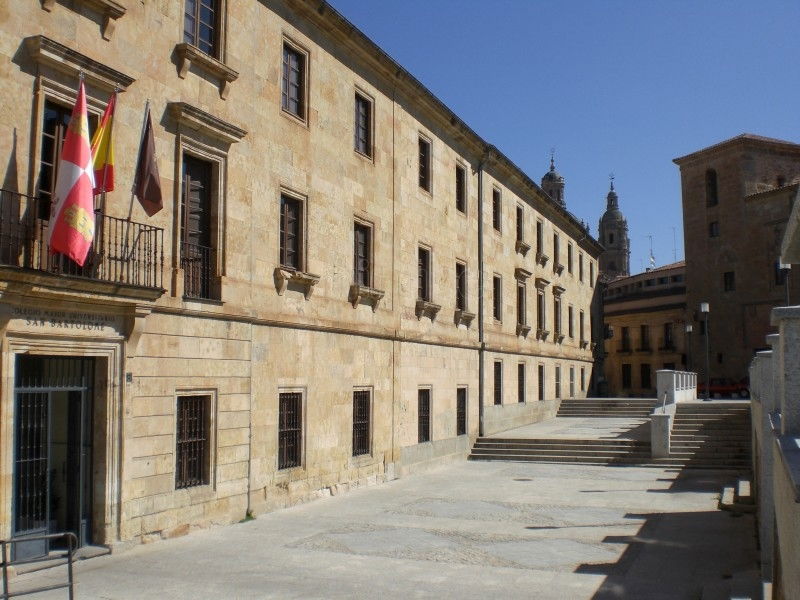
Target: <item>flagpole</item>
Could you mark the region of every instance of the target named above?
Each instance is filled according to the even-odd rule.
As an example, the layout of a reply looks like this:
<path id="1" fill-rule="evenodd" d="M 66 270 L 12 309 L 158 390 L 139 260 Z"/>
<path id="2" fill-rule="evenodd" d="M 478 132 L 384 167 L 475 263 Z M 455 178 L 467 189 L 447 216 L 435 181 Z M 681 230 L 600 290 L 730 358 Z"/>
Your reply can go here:
<path id="1" fill-rule="evenodd" d="M 117 95 L 120 89 L 118 85 L 115 85 L 113 96 L 114 104 L 112 112 L 109 116 L 110 123 L 106 123 L 110 128 L 106 145 L 103 166 L 103 176 L 102 180 L 99 207 L 96 211 L 96 222 L 99 214 L 99 224 L 96 223 L 97 237 L 100 247 L 101 263 L 104 249 L 104 217 L 107 195 L 107 175 L 109 167 L 108 161 L 113 142 L 114 125 L 114 121 L 116 110 Z"/>
<path id="2" fill-rule="evenodd" d="M 146 129 L 147 119 L 149 112 L 150 99 L 148 98 L 146 101 L 140 134 L 140 138 L 137 155 L 137 162 L 134 179 L 132 185 L 129 205 L 129 209 L 126 222 L 126 229 L 124 237 L 125 248 L 127 251 L 128 240 L 131 222 L 132 210 L 139 174 L 138 163 L 141 152 L 141 147 L 144 140 Z M 126 251 L 126 257 L 128 254 Z"/>

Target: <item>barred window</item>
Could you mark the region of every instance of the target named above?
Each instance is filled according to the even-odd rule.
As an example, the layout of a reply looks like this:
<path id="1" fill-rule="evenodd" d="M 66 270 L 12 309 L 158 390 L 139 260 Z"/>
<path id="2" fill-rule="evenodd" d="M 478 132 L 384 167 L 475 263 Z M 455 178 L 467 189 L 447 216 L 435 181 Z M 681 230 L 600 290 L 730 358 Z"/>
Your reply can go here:
<path id="1" fill-rule="evenodd" d="M 545 398 L 545 365 L 538 365 L 538 397 L 539 401 L 543 401 Z"/>
<path id="2" fill-rule="evenodd" d="M 523 403 L 526 401 L 526 368 L 524 363 L 518 363 L 518 402 Z"/>
<path id="3" fill-rule="evenodd" d="M 279 393 L 279 436 L 278 459 L 278 468 L 283 469 L 300 466 L 302 454 L 302 393 L 298 392 Z"/>
<path id="4" fill-rule="evenodd" d="M 357 390 L 353 392 L 353 456 L 365 455 L 370 453 L 370 399 L 370 391 L 366 390 Z"/>
<path id="5" fill-rule="evenodd" d="M 418 442 L 421 443 L 431 441 L 430 428 L 430 389 L 418 389 Z"/>
<path id="6" fill-rule="evenodd" d="M 502 403 L 503 392 L 502 387 L 502 361 L 494 361 L 494 405 L 501 405 Z"/>
<path id="7" fill-rule="evenodd" d="M 466 435 L 467 431 L 467 425 L 466 421 L 467 413 L 467 388 L 457 388 L 456 409 L 456 435 Z"/>
<path id="8" fill-rule="evenodd" d="M 209 484 L 209 417 L 211 401 L 211 397 L 206 394 L 196 396 L 179 396 L 177 400 L 176 464 L 175 485 L 177 489 Z"/>

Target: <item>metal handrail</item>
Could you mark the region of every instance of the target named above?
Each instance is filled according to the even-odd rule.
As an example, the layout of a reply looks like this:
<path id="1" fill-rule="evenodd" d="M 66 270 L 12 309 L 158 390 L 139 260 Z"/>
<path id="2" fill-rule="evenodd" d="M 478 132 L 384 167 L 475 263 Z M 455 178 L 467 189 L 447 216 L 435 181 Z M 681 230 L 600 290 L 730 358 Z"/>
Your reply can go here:
<path id="1" fill-rule="evenodd" d="M 75 549 L 77 548 L 77 536 L 71 532 L 58 533 L 0 540 L 0 559 L 2 567 L 3 589 L 0 599 L 4 600 L 25 595 L 58 589 L 68 588 L 69 599 L 73 600 L 74 594 L 73 562 Z M 13 593 L 9 591 L 8 567 L 12 565 L 19 565 L 56 560 L 63 557 L 67 561 L 68 583 L 54 584 Z M 67 543 L 67 549 L 64 555 L 59 557 L 50 556 L 25 559 L 8 560 L 8 546 L 19 543 L 40 540 L 60 539 L 66 537 Z"/>

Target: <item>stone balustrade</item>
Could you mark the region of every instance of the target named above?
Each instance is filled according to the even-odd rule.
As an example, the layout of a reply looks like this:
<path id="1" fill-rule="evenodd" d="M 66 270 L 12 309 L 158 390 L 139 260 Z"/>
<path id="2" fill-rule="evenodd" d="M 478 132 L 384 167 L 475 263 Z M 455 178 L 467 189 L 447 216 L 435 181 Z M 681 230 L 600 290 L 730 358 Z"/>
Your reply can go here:
<path id="1" fill-rule="evenodd" d="M 657 384 L 657 396 L 660 401 L 669 404 L 697 400 L 697 373 L 671 370 L 660 370 L 656 372 Z M 664 394 L 666 393 L 666 401 L 664 401 Z"/>

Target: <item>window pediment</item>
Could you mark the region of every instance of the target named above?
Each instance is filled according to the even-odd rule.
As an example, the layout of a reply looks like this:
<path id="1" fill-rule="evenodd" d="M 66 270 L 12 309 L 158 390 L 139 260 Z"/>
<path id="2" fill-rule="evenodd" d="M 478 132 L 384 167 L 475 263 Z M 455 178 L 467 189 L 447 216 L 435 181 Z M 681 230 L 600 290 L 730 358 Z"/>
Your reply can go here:
<path id="1" fill-rule="evenodd" d="M 98 13 L 103 16 L 102 35 L 105 40 L 110 40 L 113 34 L 115 27 L 115 21 L 125 15 L 126 9 L 124 6 L 113 0 L 77 0 L 77 4 L 82 4 L 87 6 Z M 49 12 L 54 8 L 57 0 L 41 0 L 41 4 L 43 9 Z"/>
<path id="2" fill-rule="evenodd" d="M 38 64 L 48 67 L 71 76 L 77 77 L 82 72 L 87 82 L 112 92 L 116 88 L 124 92 L 136 79 L 94 60 L 78 52 L 43 35 L 25 38 L 25 45 L 32 60 Z"/>
<path id="3" fill-rule="evenodd" d="M 223 100 L 227 98 L 230 90 L 230 84 L 238 78 L 239 73 L 219 60 L 205 53 L 195 46 L 187 42 L 183 42 L 176 45 L 175 50 L 175 54 L 178 59 L 178 74 L 181 79 L 185 78 L 192 64 L 215 77 L 219 80 L 219 92 L 220 96 Z"/>
<path id="4" fill-rule="evenodd" d="M 227 144 L 231 144 L 237 142 L 247 135 L 247 131 L 184 102 L 169 102 L 168 110 L 172 116 L 180 125 L 204 134 Z"/>

